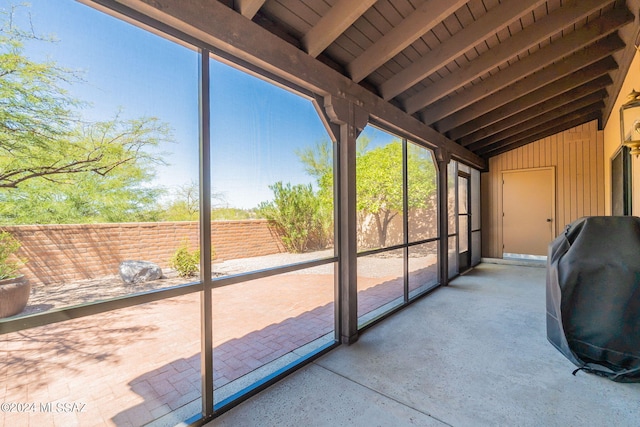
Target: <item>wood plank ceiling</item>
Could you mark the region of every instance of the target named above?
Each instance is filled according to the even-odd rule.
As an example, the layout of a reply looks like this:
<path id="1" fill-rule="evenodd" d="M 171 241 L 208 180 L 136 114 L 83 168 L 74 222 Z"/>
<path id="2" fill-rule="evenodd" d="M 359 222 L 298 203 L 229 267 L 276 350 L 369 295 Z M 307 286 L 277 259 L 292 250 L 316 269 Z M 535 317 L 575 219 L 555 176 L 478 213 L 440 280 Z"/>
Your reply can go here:
<path id="1" fill-rule="evenodd" d="M 637 1 L 589 0 L 219 0 L 253 21 L 428 125 L 478 155 L 488 158 L 595 119 L 606 120 L 635 50 L 638 23 L 629 9 L 638 11 Z"/>

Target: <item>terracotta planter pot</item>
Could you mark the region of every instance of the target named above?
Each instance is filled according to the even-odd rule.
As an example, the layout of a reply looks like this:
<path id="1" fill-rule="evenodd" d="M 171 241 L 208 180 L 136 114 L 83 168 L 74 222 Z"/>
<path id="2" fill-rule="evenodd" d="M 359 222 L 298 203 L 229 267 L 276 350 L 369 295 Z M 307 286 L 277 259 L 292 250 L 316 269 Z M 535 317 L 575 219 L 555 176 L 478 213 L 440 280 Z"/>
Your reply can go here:
<path id="1" fill-rule="evenodd" d="M 15 278 L 0 280 L 0 318 L 12 316 L 22 312 L 26 306 L 30 295 L 31 287 L 30 283 L 24 279 L 24 276 L 20 276 Z"/>

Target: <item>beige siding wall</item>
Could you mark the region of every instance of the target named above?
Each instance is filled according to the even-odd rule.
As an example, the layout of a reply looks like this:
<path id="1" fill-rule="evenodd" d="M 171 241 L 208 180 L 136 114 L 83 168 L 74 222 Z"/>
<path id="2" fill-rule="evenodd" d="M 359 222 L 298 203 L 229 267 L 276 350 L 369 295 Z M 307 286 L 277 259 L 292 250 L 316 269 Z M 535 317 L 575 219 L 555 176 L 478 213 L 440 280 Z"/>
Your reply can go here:
<path id="1" fill-rule="evenodd" d="M 568 223 L 583 216 L 594 215 L 604 215 L 606 207 L 604 185 L 604 148 L 603 133 L 597 129 L 597 120 L 589 123 L 532 143 L 512 151 L 493 157 L 489 161 L 489 171 L 482 174 L 483 209 L 482 214 L 482 256 L 488 257 L 502 258 L 503 239 L 502 226 L 502 171 L 547 167 L 554 167 L 556 174 L 556 206 L 555 229 L 556 235 L 560 233 Z"/>

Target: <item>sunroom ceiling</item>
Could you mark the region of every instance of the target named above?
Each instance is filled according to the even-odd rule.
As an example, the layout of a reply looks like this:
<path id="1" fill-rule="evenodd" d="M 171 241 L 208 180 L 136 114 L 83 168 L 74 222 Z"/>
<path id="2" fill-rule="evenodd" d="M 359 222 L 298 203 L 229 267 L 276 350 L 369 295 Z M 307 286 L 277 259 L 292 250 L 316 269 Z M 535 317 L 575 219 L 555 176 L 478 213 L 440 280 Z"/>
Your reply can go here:
<path id="1" fill-rule="evenodd" d="M 635 50 L 638 20 L 629 10 L 638 11 L 637 1 L 585 0 L 567 1 L 559 0 L 273 0 L 220 0 L 279 37 L 319 60 L 478 155 L 487 158 L 592 120 L 606 120 Z"/>

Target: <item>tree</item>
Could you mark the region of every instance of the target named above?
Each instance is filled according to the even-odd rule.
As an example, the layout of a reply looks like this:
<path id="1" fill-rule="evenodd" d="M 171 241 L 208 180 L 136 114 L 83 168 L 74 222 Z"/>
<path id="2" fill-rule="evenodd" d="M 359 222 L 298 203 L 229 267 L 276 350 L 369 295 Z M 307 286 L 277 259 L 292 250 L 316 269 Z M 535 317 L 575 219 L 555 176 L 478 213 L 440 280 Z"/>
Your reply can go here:
<path id="1" fill-rule="evenodd" d="M 403 169 L 402 143 L 398 139 L 390 143 L 365 152 L 357 158 L 356 174 L 357 200 L 357 208 L 359 212 L 373 216 L 378 233 L 378 246 L 383 248 L 386 244 L 388 227 L 393 219 L 403 210 L 404 201 L 403 186 Z M 407 199 L 407 206 L 409 210 L 429 208 L 434 201 L 433 196 L 436 190 L 436 171 L 428 151 L 420 148 L 412 144 L 408 144 L 407 169 L 408 184 Z"/>
<path id="2" fill-rule="evenodd" d="M 173 198 L 164 209 L 162 215 L 162 219 L 168 221 L 194 221 L 198 220 L 200 211 L 199 192 L 199 187 L 197 183 L 193 181 L 191 183 L 178 187 Z"/>
<path id="3" fill-rule="evenodd" d="M 303 165 L 306 173 L 315 178 L 318 186 L 318 190 L 317 195 L 320 201 L 323 212 L 326 212 L 327 216 L 328 227 L 332 227 L 333 211 L 333 150 L 332 143 L 327 140 L 322 140 L 317 142 L 312 146 L 305 147 L 300 150 L 296 150 L 295 153 Z"/>
<path id="4" fill-rule="evenodd" d="M 356 152 L 356 200 L 358 213 L 364 216 L 372 216 L 375 222 L 378 235 L 378 247 L 385 247 L 388 229 L 391 222 L 403 209 L 402 170 L 402 143 L 398 140 L 369 150 L 370 140 L 365 137 L 359 137 Z M 428 208 L 433 201 L 433 196 L 436 190 L 436 178 L 435 169 L 428 151 L 409 143 L 407 167 L 409 183 L 408 202 L 409 209 Z M 296 153 L 305 166 L 305 170 L 316 179 L 320 188 L 319 194 L 332 197 L 333 179 L 332 157 L 326 154 L 331 152 L 329 143 L 325 141 Z"/>
<path id="5" fill-rule="evenodd" d="M 200 189 L 197 182 L 193 181 L 187 184 L 178 187 L 174 194 L 173 198 L 166 204 L 161 215 L 161 219 L 165 221 L 195 221 L 199 219 L 200 209 Z M 226 207 L 228 204 L 224 192 L 211 192 L 211 220 L 227 220 L 248 219 L 256 216 L 251 212 L 240 209 Z"/>
<path id="6" fill-rule="evenodd" d="M 79 113 L 84 104 L 70 96 L 65 87 L 81 82 L 77 74 L 52 62 L 34 62 L 25 55 L 24 46 L 26 40 L 52 42 L 13 26 L 13 8 L 0 25 L 0 200 L 2 204 L 0 221 L 57 222 L 77 222 L 78 218 L 106 220 L 133 219 L 151 206 L 159 193 L 147 185 L 153 177 L 153 166 L 163 161 L 156 155 L 150 154 L 150 149 L 166 141 L 171 141 L 171 133 L 167 126 L 154 118 L 122 119 L 118 113 L 112 120 L 90 123 L 83 122 Z"/>
<path id="7" fill-rule="evenodd" d="M 432 156 L 431 151 L 410 143 L 407 143 L 407 158 L 408 192 L 408 205 L 409 209 L 425 209 L 434 208 L 437 202 L 436 194 L 437 188 L 437 174 Z"/>
<path id="8" fill-rule="evenodd" d="M 302 149 L 297 149 L 295 153 L 303 164 L 305 170 L 309 175 L 318 179 L 319 178 L 332 171 L 333 159 L 333 151 L 331 143 L 327 140 L 323 140 L 316 142 L 313 146 L 305 147 Z"/>
<path id="9" fill-rule="evenodd" d="M 330 217 L 329 222 L 333 219 L 334 188 L 333 175 L 333 167 L 334 159 L 332 142 L 326 140 L 322 140 L 317 142 L 312 146 L 305 147 L 300 150 L 296 150 L 295 153 L 303 164 L 305 170 L 311 177 L 315 178 L 318 186 L 318 196 L 322 203 L 323 209 Z M 365 153 L 370 142 L 368 138 L 363 136 L 357 139 L 356 144 L 356 152 L 358 157 Z"/>
<path id="10" fill-rule="evenodd" d="M 119 164 L 105 174 L 86 172 L 51 175 L 31 178 L 20 183 L 17 187 L 0 190 L 0 222 L 6 224 L 113 222 L 154 221 L 158 219 L 157 199 L 162 194 L 162 190 L 143 184 L 151 181 L 154 175 L 153 166 L 157 163 L 154 158 L 142 153 L 137 158 Z M 141 139 L 145 145 L 154 142 L 155 124 L 154 119 L 143 119 L 145 122 L 119 121 L 98 123 L 86 127 L 78 133 L 78 138 L 84 139 L 84 145 L 90 145 L 96 140 L 101 141 L 116 138 L 120 140 L 120 147 L 112 146 L 111 149 L 122 149 L 122 147 L 139 145 Z M 130 134 L 124 128 L 137 129 Z M 75 151 L 70 151 L 68 156 L 78 155 Z M 6 156 L 0 156 L 4 161 Z M 31 160 L 25 159 L 25 164 Z"/>
<path id="11" fill-rule="evenodd" d="M 367 215 L 372 215 L 375 221 L 378 232 L 378 245 L 383 248 L 386 244 L 388 226 L 396 215 L 402 211 L 403 205 L 402 176 L 402 146 L 398 140 L 386 145 L 366 152 L 358 157 L 356 164 L 356 202 L 358 211 Z"/>

